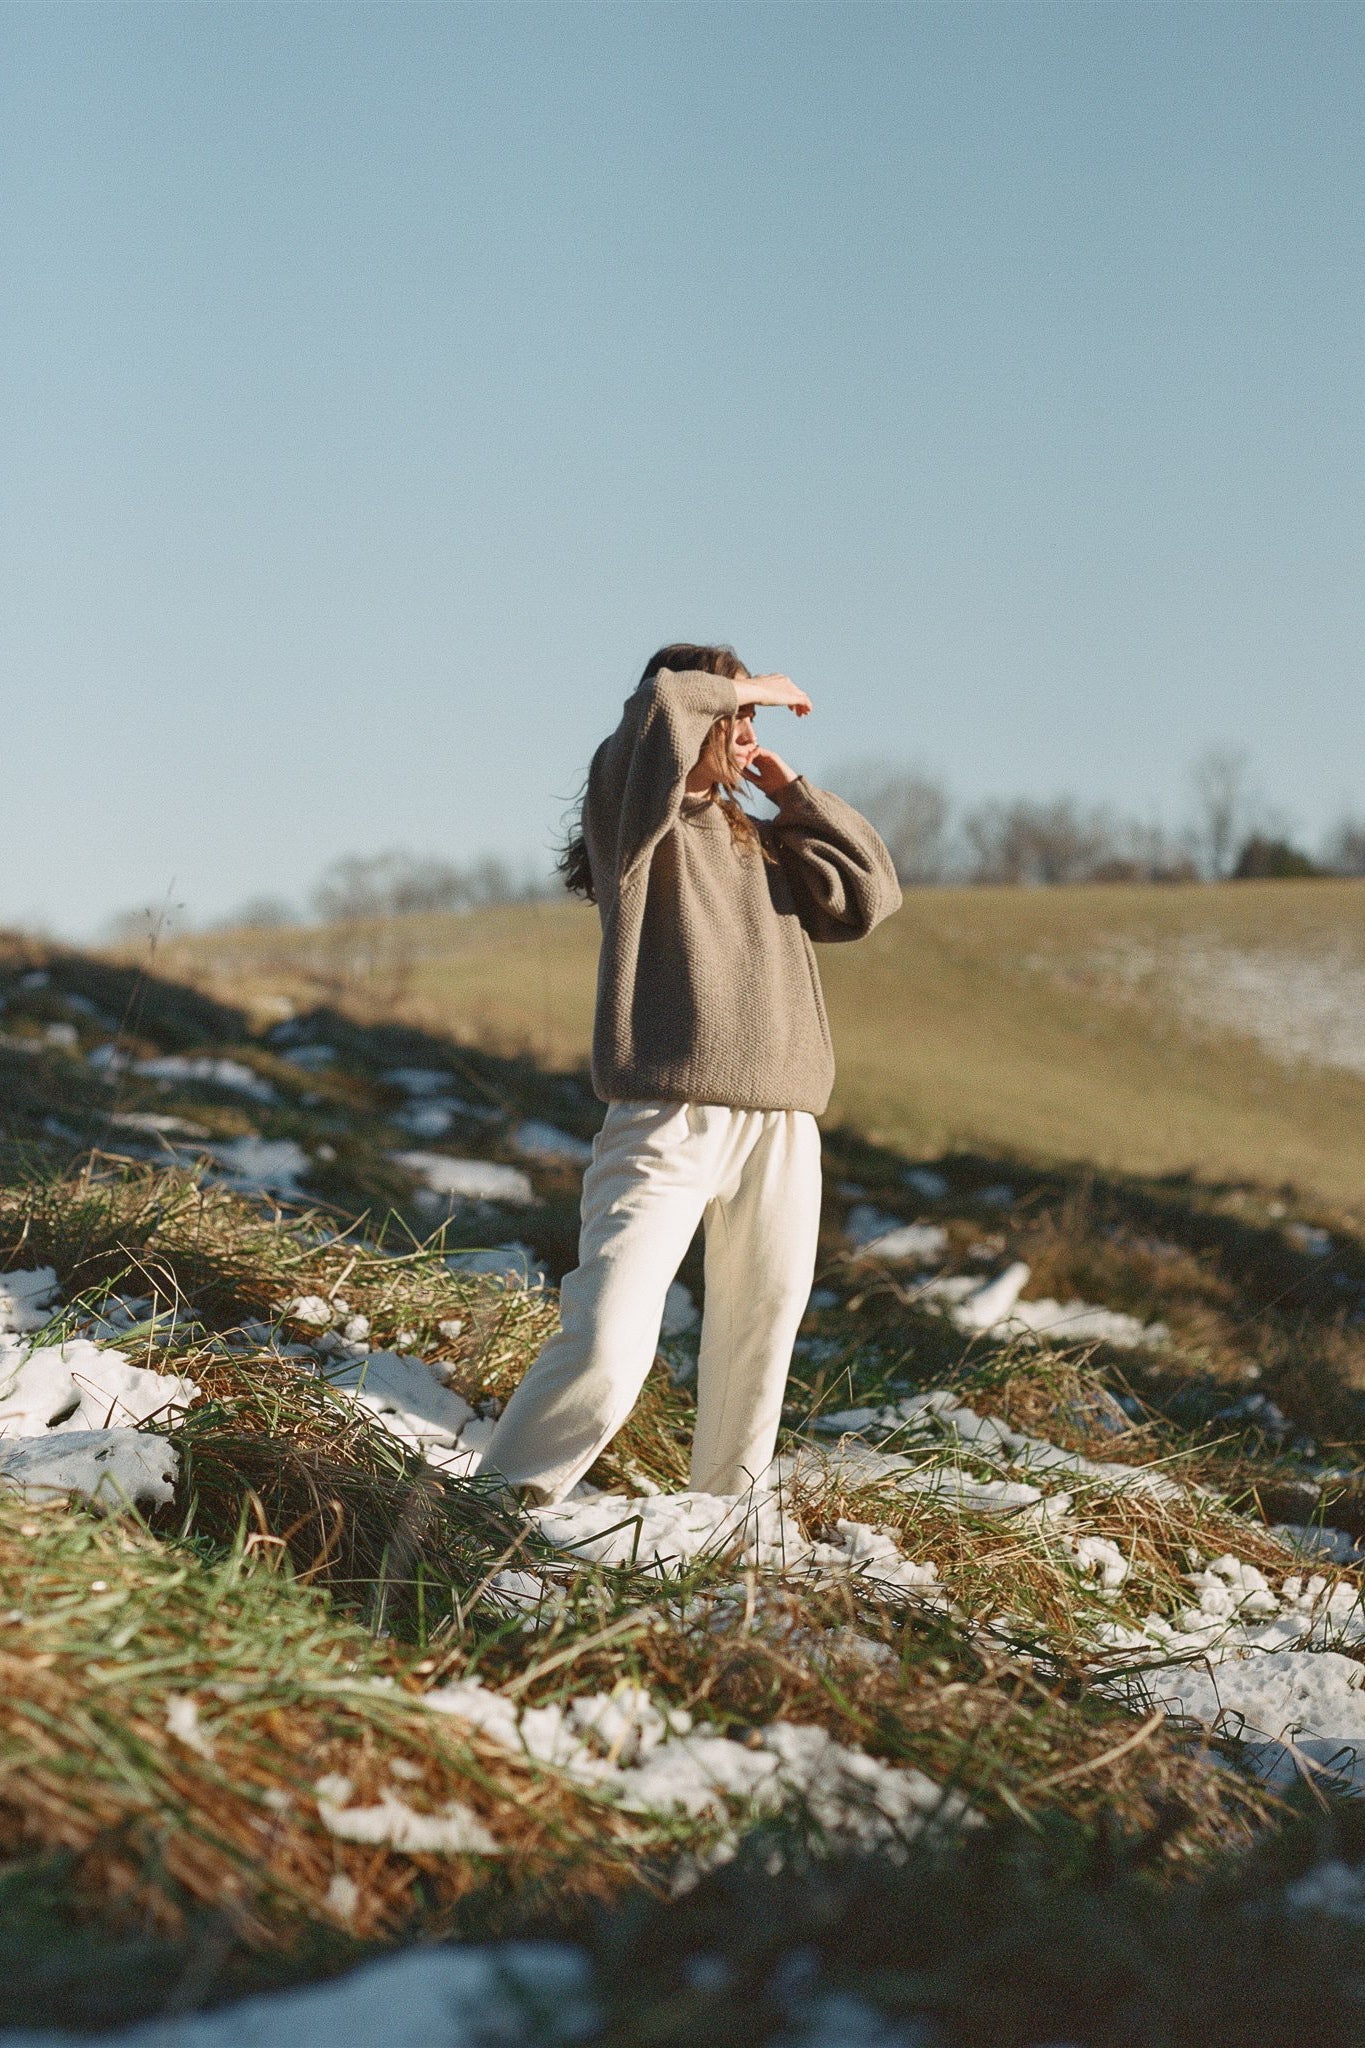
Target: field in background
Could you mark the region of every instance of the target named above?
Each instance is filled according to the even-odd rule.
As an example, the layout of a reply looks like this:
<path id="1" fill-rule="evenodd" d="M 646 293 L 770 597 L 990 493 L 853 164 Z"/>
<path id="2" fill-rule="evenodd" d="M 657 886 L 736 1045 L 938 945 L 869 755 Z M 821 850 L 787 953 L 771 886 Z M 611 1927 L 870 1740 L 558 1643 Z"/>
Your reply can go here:
<path id="1" fill-rule="evenodd" d="M 820 949 L 840 1065 L 831 1118 L 919 1154 L 962 1147 L 1092 1163 L 1103 1169 L 1288 1183 L 1334 1203 L 1359 1204 L 1365 1184 L 1365 882 L 1347 881 L 1173 888 L 949 889 L 912 892 L 901 914 L 859 947 Z M 183 938 L 161 949 L 158 967 L 264 1016 L 325 1003 L 367 1019 L 398 1018 L 501 1052 L 522 1051 L 552 1068 L 581 1067 L 590 1045 L 597 914 L 568 901 L 310 930 L 235 931 Z"/>

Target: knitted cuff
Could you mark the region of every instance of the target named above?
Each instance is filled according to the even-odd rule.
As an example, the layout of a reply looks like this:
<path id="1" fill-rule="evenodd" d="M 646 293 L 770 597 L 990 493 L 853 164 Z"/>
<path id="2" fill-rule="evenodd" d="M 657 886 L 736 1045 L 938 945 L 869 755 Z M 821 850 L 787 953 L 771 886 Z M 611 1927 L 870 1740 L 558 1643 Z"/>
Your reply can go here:
<path id="1" fill-rule="evenodd" d="M 789 815 L 799 815 L 802 809 L 814 807 L 814 795 L 804 775 L 798 775 L 773 798 L 778 808 L 778 822 L 785 822 Z"/>

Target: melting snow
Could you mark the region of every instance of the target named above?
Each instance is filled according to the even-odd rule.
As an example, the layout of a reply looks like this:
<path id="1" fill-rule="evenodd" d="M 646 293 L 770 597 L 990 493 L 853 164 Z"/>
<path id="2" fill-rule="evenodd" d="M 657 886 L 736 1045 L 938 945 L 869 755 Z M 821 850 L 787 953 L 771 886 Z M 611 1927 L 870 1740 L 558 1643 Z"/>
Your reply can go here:
<path id="1" fill-rule="evenodd" d="M 464 1720 L 510 1751 L 519 1751 L 608 1793 L 630 1811 L 725 1818 L 737 1807 L 770 1813 L 797 1802 L 828 1837 L 866 1849 L 894 1850 L 929 1821 L 952 1826 L 975 1818 L 960 1793 L 946 1792 L 917 1770 L 894 1767 L 836 1742 L 821 1728 L 775 1721 L 743 1742 L 693 1727 L 689 1715 L 654 1703 L 643 1689 L 633 1687 L 520 1711 L 508 1700 L 471 1681 L 427 1693 L 427 1706 Z"/>
<path id="2" fill-rule="evenodd" d="M 1025 1302 L 1018 1298 L 1031 1273 L 1028 1264 L 1017 1260 L 996 1278 L 983 1284 L 965 1275 L 926 1282 L 915 1292 L 917 1301 L 941 1307 L 958 1327 L 966 1331 L 1066 1342 L 1104 1342 L 1120 1348 L 1157 1347 L 1169 1341 L 1169 1329 L 1162 1323 L 1145 1324 L 1131 1315 L 1075 1300 L 1063 1304 L 1051 1298 Z"/>
<path id="3" fill-rule="evenodd" d="M 141 1077 L 164 1082 L 185 1082 L 216 1087 L 247 1096 L 260 1103 L 272 1103 L 277 1099 L 275 1089 L 244 1062 L 213 1056 L 168 1055 L 133 1061 L 112 1043 L 96 1049 L 89 1056 L 89 1064 L 112 1074 L 131 1071 Z"/>
<path id="4" fill-rule="evenodd" d="M 1341 950 L 1320 958 L 1268 951 L 1240 951 L 1209 938 L 1187 940 L 1173 962 L 1162 962 L 1162 983 L 1188 1017 L 1255 1038 L 1267 1051 L 1285 1061 L 1303 1059 L 1365 1075 L 1365 965 Z M 1139 975 L 1145 959 L 1134 948 L 1129 972 Z"/>
<path id="5" fill-rule="evenodd" d="M 666 1339 L 684 1334 L 698 1327 L 700 1315 L 690 1289 L 682 1282 L 675 1280 L 669 1285 L 666 1295 L 661 1326 L 661 1336 Z"/>
<path id="6" fill-rule="evenodd" d="M 282 1059 L 289 1064 L 305 1070 L 321 1069 L 333 1064 L 338 1056 L 335 1048 L 324 1044 L 304 1044 L 282 1053 Z"/>
<path id="7" fill-rule="evenodd" d="M 83 1432 L 133 1428 L 152 1419 L 166 1419 L 187 1407 L 200 1392 L 193 1380 L 131 1366 L 118 1350 L 105 1349 L 78 1337 L 61 1344 L 29 1349 L 0 1342 L 0 1438 L 30 1437 L 63 1430 Z"/>
<path id="8" fill-rule="evenodd" d="M 0 1441 L 0 1480 L 19 1488 L 26 1498 L 38 1501 L 76 1492 L 109 1505 L 156 1505 L 171 1501 L 178 1472 L 178 1455 L 170 1444 L 131 1428 L 86 1430 L 62 1427 L 38 1436 L 17 1436 Z"/>
<path id="9" fill-rule="evenodd" d="M 1296 1760 L 1359 1784 L 1365 1782 L 1365 1667 L 1336 1651 L 1280 1650 L 1218 1661 L 1210 1667 L 1185 1666 L 1148 1674 L 1146 1684 L 1157 1703 L 1166 1709 L 1223 1729 L 1250 1742 L 1280 1745 L 1286 1755 L 1270 1757 L 1265 1774 L 1275 1780 L 1294 1773 Z"/>
<path id="10" fill-rule="evenodd" d="M 453 1475 L 464 1475 L 474 1469 L 482 1450 L 460 1442 L 476 1412 L 460 1395 L 442 1385 L 421 1358 L 387 1351 L 373 1351 L 356 1358 L 324 1361 L 318 1368 L 331 1386 L 351 1396 L 389 1434 L 425 1458 L 431 1464 Z"/>
<path id="11" fill-rule="evenodd" d="M 520 2048 L 552 2041 L 558 2048 L 587 2038 L 597 2019 L 589 1992 L 590 1968 L 585 1954 L 563 1945 L 510 1943 L 498 1945 L 419 1945 L 327 1981 L 232 2002 L 206 2012 L 165 2016 L 101 2037 L 118 2048 L 335 2048 L 338 2040 L 364 2048 Z M 91 2048 L 89 2034 L 35 2028 L 1 2035 L 5 2048 Z M 328 1900 L 343 1918 L 354 1911 L 353 1881 L 334 1877 Z M 553 2013 L 555 2026 L 548 2034 L 533 2015 Z"/>
<path id="12" fill-rule="evenodd" d="M 499 1855 L 502 1848 L 473 1810 L 453 1800 L 436 1813 L 421 1813 L 386 1791 L 376 1803 L 360 1806 L 347 1805 L 353 1787 L 345 1778 L 333 1777 L 320 1780 L 315 1790 L 319 1815 L 327 1829 L 339 1839 L 372 1845 L 384 1845 L 412 1854 L 462 1854 Z"/>
<path id="13" fill-rule="evenodd" d="M 456 1274 L 481 1274 L 503 1279 L 508 1285 L 523 1289 L 542 1287 L 548 1283 L 548 1273 L 544 1266 L 537 1262 L 534 1249 L 523 1241 L 513 1240 L 498 1246 L 452 1253 L 445 1260 L 447 1267 Z"/>
<path id="14" fill-rule="evenodd" d="M 1159 1469 L 1113 1461 L 1097 1461 L 1013 1429 L 995 1417 L 980 1417 L 943 1389 L 904 1398 L 886 1407 L 848 1410 L 819 1417 L 815 1425 L 821 1432 L 854 1434 L 874 1430 L 908 1447 L 897 1452 L 869 1452 L 866 1446 L 847 1443 L 839 1447 L 844 1459 L 876 1476 L 899 1476 L 900 1482 L 938 1492 L 963 1490 L 964 1504 L 987 1506 L 995 1499 L 1004 1507 L 1038 1501 L 1040 1492 L 1031 1485 L 1002 1494 L 997 1483 L 975 1500 L 968 1489 L 982 1487 L 950 1469 L 929 1470 L 908 1452 L 927 1438 L 931 1450 L 940 1436 L 978 1462 L 1041 1475 L 1065 1475 L 1068 1482 L 1089 1480 L 1166 1499 L 1176 1497 L 1181 1489 Z M 1069 1506 L 1069 1493 L 1055 1496 Z"/>
<path id="15" fill-rule="evenodd" d="M 267 1140 L 256 1137 L 244 1136 L 208 1148 L 220 1166 L 213 1178 L 241 1192 L 294 1196 L 299 1194 L 299 1177 L 307 1173 L 311 1163 L 308 1154 L 293 1139 Z"/>
<path id="16" fill-rule="evenodd" d="M 631 1498 L 610 1493 L 531 1510 L 532 1517 L 549 1543 L 587 1561 L 667 1572 L 703 1556 L 737 1553 L 747 1562 L 774 1569 L 792 1568 L 806 1561 L 811 1548 L 793 1518 L 782 1509 L 776 1496 L 758 1493 L 736 1497 L 684 1492 Z"/>
<path id="17" fill-rule="evenodd" d="M 1318 1865 L 1286 1889 L 1282 1897 L 1285 1908 L 1292 1913 L 1314 1913 L 1347 1921 L 1358 1926 L 1365 1926 L 1365 1870 L 1334 1859 Z"/>
<path id="18" fill-rule="evenodd" d="M 546 1122 L 531 1120 L 518 1125 L 511 1138 L 512 1145 L 522 1156 L 539 1161 L 585 1166 L 591 1161 L 593 1154 L 591 1144 Z"/>
<path id="19" fill-rule="evenodd" d="M 849 1210 L 845 1223 L 845 1234 L 863 1256 L 883 1258 L 888 1261 L 913 1261 L 923 1264 L 935 1263 L 944 1256 L 948 1245 L 947 1231 L 938 1225 L 921 1223 L 904 1224 L 900 1219 L 869 1204 L 859 1204 Z"/>
<path id="20" fill-rule="evenodd" d="M 114 1127 L 167 1138 L 176 1137 L 191 1140 L 205 1140 L 211 1135 L 205 1127 L 175 1115 L 145 1111 L 131 1111 L 112 1115 L 109 1120 Z"/>
<path id="21" fill-rule="evenodd" d="M 478 1159 L 458 1158 L 443 1154 L 420 1151 L 391 1153 L 392 1161 L 416 1178 L 428 1192 L 463 1200 L 481 1200 L 515 1206 L 530 1206 L 536 1198 L 530 1179 L 522 1169 Z"/>
<path id="22" fill-rule="evenodd" d="M 156 1504 L 171 1500 L 178 1469 L 177 1452 L 158 1438 L 138 1432 L 136 1425 L 157 1417 L 168 1418 L 186 1408 L 200 1391 L 193 1381 L 130 1366 L 119 1351 L 103 1349 L 85 1338 L 32 1349 L 0 1339 L 0 1477 L 36 1500 L 74 1491 L 105 1502 Z"/>
<path id="23" fill-rule="evenodd" d="M 40 1328 L 48 1321 L 54 1310 L 58 1285 L 55 1270 L 49 1267 L 0 1274 L 0 1334 L 25 1332 Z"/>

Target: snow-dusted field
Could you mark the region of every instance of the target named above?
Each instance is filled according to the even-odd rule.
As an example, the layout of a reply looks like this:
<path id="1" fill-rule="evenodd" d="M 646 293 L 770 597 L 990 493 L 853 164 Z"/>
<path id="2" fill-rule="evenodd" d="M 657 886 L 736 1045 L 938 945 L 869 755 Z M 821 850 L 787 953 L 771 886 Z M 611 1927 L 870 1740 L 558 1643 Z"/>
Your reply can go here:
<path id="1" fill-rule="evenodd" d="M 1095 959 L 1100 973 L 1172 1007 L 1191 1024 L 1251 1038 L 1276 1059 L 1365 1074 L 1365 965 L 1357 949 L 1341 946 L 1324 951 L 1297 951 L 1270 944 L 1255 948 L 1239 947 L 1211 934 L 1186 936 L 1159 949 L 1130 942 L 1105 948 Z"/>
<path id="2" fill-rule="evenodd" d="M 73 1745 L 66 1785 L 106 1784 L 88 1729 L 124 1756 L 106 1703 L 137 1683 L 135 1754 L 108 1782 L 138 1785 L 172 1845 L 195 1800 L 245 1803 L 241 1841 L 283 1853 L 307 1924 L 338 1942 L 413 1938 L 402 1901 L 431 1893 L 423 1938 L 464 1924 L 465 1900 L 591 1863 L 609 1892 L 646 1870 L 665 1914 L 739 1872 L 777 1883 L 801 1855 L 863 1858 L 884 1873 L 971 1853 L 1018 1817 L 1159 1833 L 1167 1810 L 1193 1815 L 1171 1872 L 1241 1853 L 1285 1793 L 1333 1811 L 1365 1784 L 1365 1616 L 1352 1404 L 1365 1322 L 1365 1264 L 1349 1219 L 1294 1206 L 1282 1189 L 1230 1200 L 1137 1187 L 1126 1210 L 1017 1161 L 902 1157 L 832 1133 L 821 1270 L 798 1344 L 780 1453 L 760 1486 L 734 1499 L 690 1493 L 683 1480 L 701 1304 L 697 1266 L 669 1288 L 659 1370 L 637 1417 L 570 1500 L 530 1510 L 497 1500 L 480 1468 L 500 1405 L 550 1324 L 596 1112 L 563 1076 L 537 1087 L 420 1049 L 291 1027 L 248 1045 L 121 1044 L 79 1008 L 22 1039 L 26 1141 L 91 1146 L 93 1177 L 56 1195 L 0 1189 L 11 1249 L 0 1261 L 0 1651 L 12 1688 L 0 1728 L 20 1759 L 0 1796 L 42 1775 L 23 1702 Z M 609 1983 L 579 1937 L 404 1951 L 333 1982 L 125 2033 L 200 2048 L 224 2037 L 282 2044 L 342 2029 L 380 2047 L 615 2039 Z M 1275 1035 L 1276 1002 L 1293 1010 L 1275 1050 L 1356 1069 L 1349 978 L 1297 1005 L 1249 953 L 1182 953 L 1182 1004 L 1217 982 L 1230 1008 L 1203 1022 Z M 133 1592 L 116 1529 L 127 1529 L 126 1565 L 201 1574 L 207 1613 L 226 1612 L 234 1572 L 274 1588 L 327 1654 L 288 1683 L 248 1637 L 216 1666 L 199 1655 L 203 1613 Z M 763 2035 L 787 2048 L 931 2042 L 925 2023 L 840 1977 L 837 1953 L 772 1978 Z M 1365 1926 L 1357 1861 L 1329 1830 L 1307 1863 L 1262 1888 L 1260 1909 L 1285 1928 Z M 338 1697 L 378 1704 L 362 1732 L 294 1747 L 258 1736 L 274 1713 L 277 1733 Z M 683 1973 L 688 1997 L 721 1999 L 727 1964 L 700 1950 Z M 381 1247 L 342 1228 L 345 1208 L 399 1220 Z M 372 1546 L 335 1563 L 348 1517 L 379 1516 Z M 318 1457 L 319 1489 L 271 1494 L 280 1472 Z M 194 1520 L 225 1469 L 238 1490 L 212 1527 Z M 149 1637 L 162 1605 L 183 1649 Z"/>

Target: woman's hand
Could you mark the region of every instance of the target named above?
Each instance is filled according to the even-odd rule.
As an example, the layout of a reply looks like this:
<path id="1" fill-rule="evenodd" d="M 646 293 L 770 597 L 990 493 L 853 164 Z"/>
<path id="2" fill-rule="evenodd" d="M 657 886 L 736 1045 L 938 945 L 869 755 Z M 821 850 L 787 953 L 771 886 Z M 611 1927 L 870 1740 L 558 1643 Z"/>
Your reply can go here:
<path id="1" fill-rule="evenodd" d="M 766 797 L 775 800 L 783 790 L 797 779 L 796 773 L 780 756 L 769 750 L 760 748 L 755 751 L 749 764 L 744 772 L 746 780 L 756 785 Z"/>
<path id="2" fill-rule="evenodd" d="M 742 705 L 765 706 L 788 708 L 799 717 L 807 716 L 812 708 L 810 697 L 784 674 L 769 674 L 745 678 L 736 678 L 734 683 Z"/>

